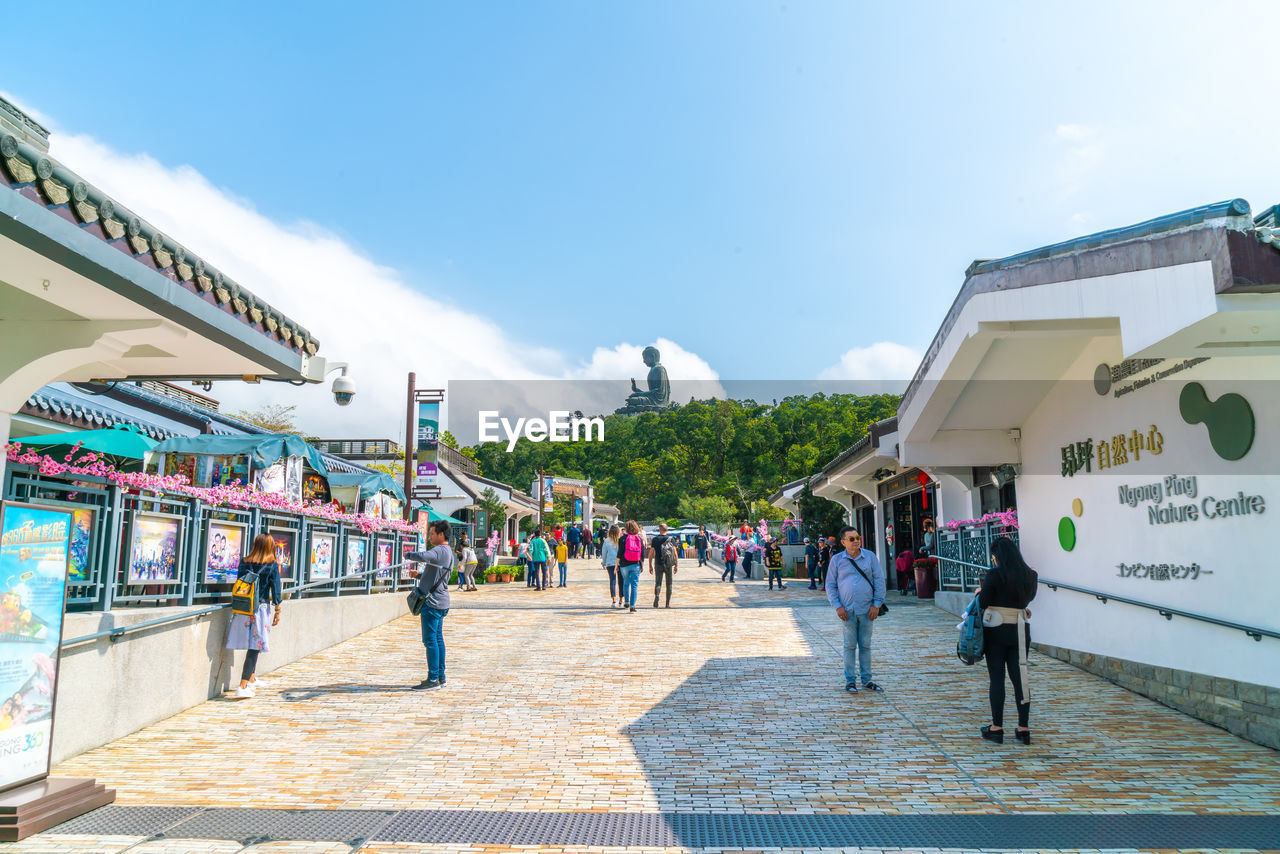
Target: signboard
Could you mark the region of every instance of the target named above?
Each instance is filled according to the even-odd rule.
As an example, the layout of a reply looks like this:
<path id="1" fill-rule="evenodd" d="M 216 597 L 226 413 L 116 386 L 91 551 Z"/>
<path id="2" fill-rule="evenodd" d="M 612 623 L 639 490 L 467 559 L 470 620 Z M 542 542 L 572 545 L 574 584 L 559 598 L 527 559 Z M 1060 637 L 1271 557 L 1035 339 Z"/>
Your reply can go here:
<path id="1" fill-rule="evenodd" d="M 73 511 L 13 503 L 1 503 L 0 508 L 0 789 L 44 778 L 49 772 L 54 702 L 68 570 L 71 554 Z"/>
<path id="2" fill-rule="evenodd" d="M 574 512 L 574 520 L 577 521 L 582 519 L 583 503 L 581 498 L 575 499 Z"/>
<path id="3" fill-rule="evenodd" d="M 546 477 L 542 494 L 543 498 L 543 508 L 544 512 L 554 511 L 554 478 L 550 477 Z"/>
<path id="4" fill-rule="evenodd" d="M 434 479 L 438 474 L 439 402 L 421 402 L 418 407 L 418 413 L 416 437 L 416 473 L 418 477 L 429 478 L 428 483 L 435 483 Z"/>

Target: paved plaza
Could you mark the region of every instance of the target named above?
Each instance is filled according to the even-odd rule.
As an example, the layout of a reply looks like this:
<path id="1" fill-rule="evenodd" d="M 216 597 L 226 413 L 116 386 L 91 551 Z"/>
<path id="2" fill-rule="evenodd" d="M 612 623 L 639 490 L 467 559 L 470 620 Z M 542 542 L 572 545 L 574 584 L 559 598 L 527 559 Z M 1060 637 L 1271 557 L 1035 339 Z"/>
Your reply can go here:
<path id="1" fill-rule="evenodd" d="M 671 609 L 652 610 L 652 586 L 645 575 L 637 614 L 610 610 L 605 576 L 592 562 L 574 561 L 568 588 L 535 592 L 516 582 L 456 595 L 445 625 L 449 682 L 439 691 L 410 691 L 427 674 L 417 620 L 405 617 L 263 677 L 255 700 L 216 699 L 54 768 L 57 776 L 92 776 L 118 791 L 117 804 L 0 851 L 259 852 L 609 851 L 1030 849 L 1054 827 L 1121 829 L 1145 815 L 1170 838 L 1202 839 L 1212 826 L 1222 830 L 1212 844 L 1239 843 L 1242 817 L 1254 816 L 1249 844 L 1260 849 L 1256 828 L 1280 815 L 1280 755 L 1044 656 L 1032 656 L 1032 746 L 987 744 L 976 733 L 987 718 L 985 667 L 963 667 L 954 656 L 956 618 L 928 604 L 890 594 L 891 613 L 875 624 L 875 676 L 884 694 L 843 692 L 839 624 L 820 593 L 795 579 L 780 593 L 759 582 L 719 583 L 718 573 L 684 562 Z M 991 838 L 977 845 L 962 841 L 977 828 L 991 828 Z M 882 841 L 840 833 L 881 828 Z M 1204 849 L 1203 842 L 1151 847 Z"/>

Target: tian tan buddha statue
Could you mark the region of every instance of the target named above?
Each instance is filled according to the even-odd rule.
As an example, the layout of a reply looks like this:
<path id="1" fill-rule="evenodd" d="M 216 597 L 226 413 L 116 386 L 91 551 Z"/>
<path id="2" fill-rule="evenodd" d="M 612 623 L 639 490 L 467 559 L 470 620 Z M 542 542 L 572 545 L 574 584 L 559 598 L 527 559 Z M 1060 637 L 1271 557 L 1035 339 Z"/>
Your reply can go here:
<path id="1" fill-rule="evenodd" d="M 631 382 L 633 393 L 629 395 L 625 406 L 617 410 L 618 414 L 628 415 L 665 409 L 670 406 L 670 386 L 666 370 L 659 362 L 660 354 L 657 348 L 650 346 L 645 348 L 642 355 L 645 365 L 650 368 L 647 379 L 648 390 L 641 391 L 633 378 Z"/>

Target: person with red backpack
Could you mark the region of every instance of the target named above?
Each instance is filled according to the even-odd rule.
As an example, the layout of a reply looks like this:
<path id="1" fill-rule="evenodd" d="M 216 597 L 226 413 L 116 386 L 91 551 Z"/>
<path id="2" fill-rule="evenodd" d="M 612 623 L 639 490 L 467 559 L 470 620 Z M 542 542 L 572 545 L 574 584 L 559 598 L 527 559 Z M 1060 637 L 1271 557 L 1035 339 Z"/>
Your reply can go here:
<path id="1" fill-rule="evenodd" d="M 635 604 L 637 596 L 639 578 L 641 573 L 645 549 L 644 537 L 638 524 L 633 520 L 626 522 L 625 531 L 618 544 L 618 571 L 624 579 L 624 604 L 632 614 L 636 611 Z"/>
<path id="2" fill-rule="evenodd" d="M 730 536 L 725 543 L 723 557 L 724 559 L 725 569 L 722 575 L 722 581 L 736 582 L 736 569 L 738 556 L 734 538 Z"/>

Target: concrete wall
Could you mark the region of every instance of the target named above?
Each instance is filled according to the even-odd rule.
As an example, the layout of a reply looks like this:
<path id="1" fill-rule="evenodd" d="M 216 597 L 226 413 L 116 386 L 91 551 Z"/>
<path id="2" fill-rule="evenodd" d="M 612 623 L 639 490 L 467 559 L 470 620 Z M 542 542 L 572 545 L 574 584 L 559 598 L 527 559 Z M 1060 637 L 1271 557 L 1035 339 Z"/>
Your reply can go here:
<path id="1" fill-rule="evenodd" d="M 223 611 L 130 634 L 114 643 L 106 638 L 69 647 L 62 651 L 57 694 L 52 757 L 54 764 L 129 734 L 206 701 L 237 685 L 244 652 L 224 650 L 230 611 Z M 292 600 L 284 602 L 280 623 L 271 634 L 270 651 L 260 656 L 257 672 L 263 674 L 365 632 L 407 613 L 404 592 Z M 105 613 L 68 613 L 63 637 L 72 638 L 122 626 L 132 625 L 200 608 L 121 609 Z"/>

